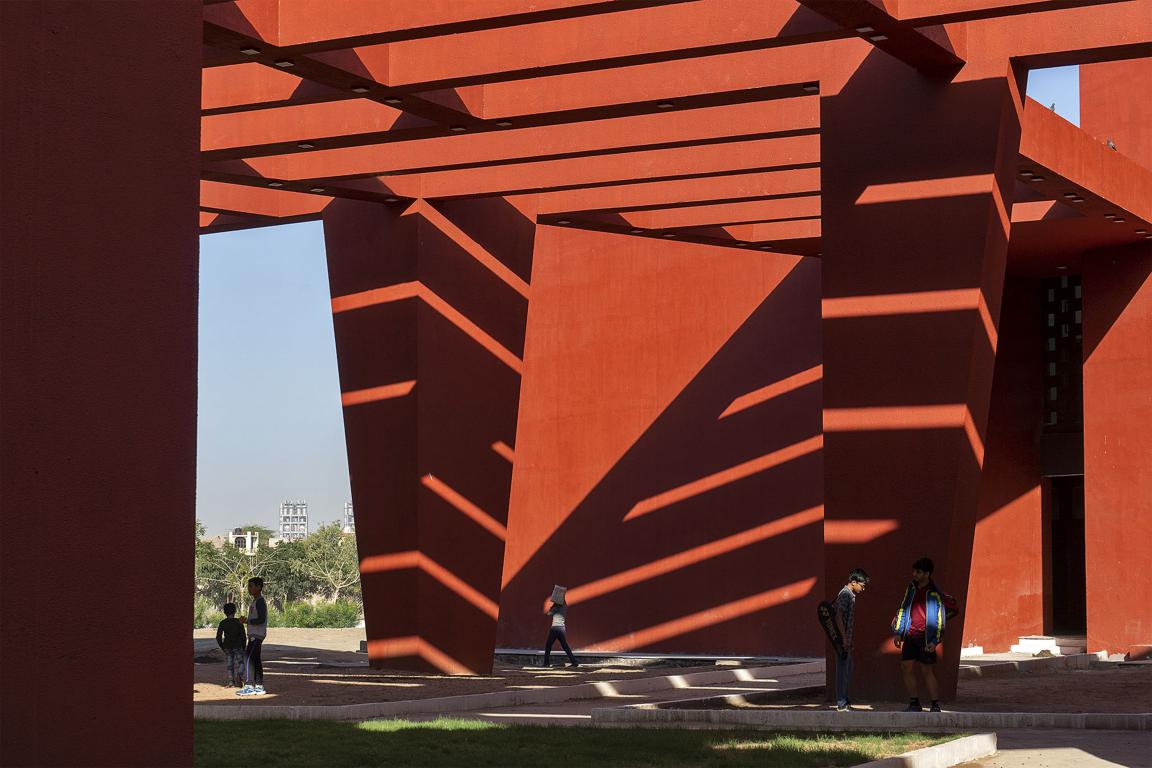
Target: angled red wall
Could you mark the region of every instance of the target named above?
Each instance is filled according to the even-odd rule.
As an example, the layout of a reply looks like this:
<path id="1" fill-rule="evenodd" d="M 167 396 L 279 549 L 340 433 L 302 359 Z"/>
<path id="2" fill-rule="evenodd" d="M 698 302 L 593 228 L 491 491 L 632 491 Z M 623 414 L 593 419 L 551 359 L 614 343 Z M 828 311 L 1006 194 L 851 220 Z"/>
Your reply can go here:
<path id="1" fill-rule="evenodd" d="M 1009 280 L 1006 285 L 1000 323 L 987 441 L 970 574 L 963 645 L 981 645 L 986 652 L 1005 652 L 1023 635 L 1044 633 L 1044 577 L 1043 524 L 1039 445 L 1039 431 L 1042 417 L 1044 380 L 1042 286 L 1033 280 Z"/>
<path id="2" fill-rule="evenodd" d="M 1089 651 L 1127 652 L 1131 645 L 1152 643 L 1152 603 L 1134 598 L 1133 589 L 1121 585 L 1139 579 L 1150 565 L 1149 544 L 1152 540 L 1152 429 L 1152 317 L 1152 246 L 1144 245 L 1093 254 L 1085 260 L 1083 282 L 1084 342 L 1084 452 L 1087 627 Z"/>
<path id="3" fill-rule="evenodd" d="M 1147 426 L 1152 415 L 1152 285 L 1152 246 L 1146 245 L 1091 254 L 1084 261 L 1084 406 L 1086 574 L 1089 651 L 1126 652 L 1131 644 L 1152 644 L 1152 616 L 1146 603 L 1126 600 L 1123 590 L 1115 589 L 1116 573 L 1139 573 L 1150 563 L 1146 542 L 1152 540 L 1152 476 L 1149 466 L 1152 444 Z M 1119 152 L 1152 169 L 1152 59 L 1146 58 L 1081 66 L 1081 127 L 1102 141 L 1112 138 Z"/>
<path id="4" fill-rule="evenodd" d="M 495 197 L 486 200 L 430 203 L 420 200 L 390 205 L 338 200 L 325 210 L 324 222 L 352 494 L 357 510 L 357 527 L 370 661 L 379 666 L 458 672 L 491 672 L 509 491 L 532 256 L 534 217 Z"/>
<path id="5" fill-rule="evenodd" d="M 178 766 L 192 763 L 192 674 L 187 603 L 192 593 L 196 442 L 199 114 L 202 3 L 192 0 L 99 2 L 0 2 L 0 70 L 3 197 L 0 266 L 0 703 L 0 764 L 7 766 Z"/>
<path id="6" fill-rule="evenodd" d="M 853 698 L 896 698 L 904 696 L 890 625 L 917 557 L 933 557 L 938 585 L 965 604 L 996 351 L 996 323 L 1000 310 L 1012 192 L 1020 133 L 1020 97 L 1006 64 L 991 77 L 951 83 L 926 77 L 875 50 L 838 91 L 822 90 L 821 134 L 823 250 L 825 490 L 825 577 L 829 584 L 845 579 L 851 568 L 863 567 L 874 577 L 858 617 Z M 939 675 L 943 699 L 954 698 L 964 612 L 946 632 Z"/>
<path id="7" fill-rule="evenodd" d="M 627 651 L 814 655 L 823 642 L 813 617 L 814 603 L 821 598 L 821 490 L 819 262 L 796 257 L 545 226 L 538 228 L 501 605 L 499 645 L 528 648 L 543 643 L 549 623 L 541 611 L 554 583 L 570 587 L 569 633 L 574 647 Z"/>

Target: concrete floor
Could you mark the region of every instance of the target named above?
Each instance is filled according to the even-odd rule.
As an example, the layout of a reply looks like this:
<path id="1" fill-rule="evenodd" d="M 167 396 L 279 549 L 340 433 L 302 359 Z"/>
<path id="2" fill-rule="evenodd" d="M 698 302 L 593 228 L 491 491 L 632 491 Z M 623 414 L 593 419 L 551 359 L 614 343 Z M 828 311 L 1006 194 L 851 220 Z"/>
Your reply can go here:
<path id="1" fill-rule="evenodd" d="M 816 674 L 784 676 L 777 680 L 770 679 L 745 682 L 735 682 L 712 686 L 696 686 L 661 690 L 643 694 L 610 695 L 603 698 L 561 702 L 553 704 L 537 704 L 479 710 L 465 713 L 452 713 L 452 717 L 487 720 L 495 722 L 548 725 L 590 725 L 592 708 L 627 706 L 632 704 L 664 702 L 715 696 L 772 690 L 822 684 L 824 680 L 824 674 Z M 426 717 L 413 716 L 408 719 L 435 719 L 439 715 L 430 715 Z"/>
<path id="2" fill-rule="evenodd" d="M 995 756 L 963 764 L 961 768 L 1152 768 L 1152 732 L 1142 731 L 1066 730 L 1013 730 L 998 731 L 998 752 Z"/>

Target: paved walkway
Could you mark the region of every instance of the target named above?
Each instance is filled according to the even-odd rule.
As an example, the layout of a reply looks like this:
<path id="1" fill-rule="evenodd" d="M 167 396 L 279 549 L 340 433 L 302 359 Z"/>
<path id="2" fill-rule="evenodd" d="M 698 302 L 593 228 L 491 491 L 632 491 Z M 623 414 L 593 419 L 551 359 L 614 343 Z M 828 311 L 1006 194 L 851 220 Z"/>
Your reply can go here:
<path id="1" fill-rule="evenodd" d="M 656 703 L 723 695 L 775 690 L 824 684 L 824 673 L 786 676 L 782 678 L 728 683 L 712 686 L 689 686 L 640 694 L 628 694 L 548 704 L 540 704 L 486 709 L 469 712 L 453 713 L 448 716 L 497 722 L 549 725 L 590 725 L 592 709 L 647 703 Z M 437 719 L 437 715 L 419 715 L 408 719 Z"/>
<path id="2" fill-rule="evenodd" d="M 1152 768 L 1152 732 L 1140 731 L 1060 730 L 1003 730 L 998 732 L 998 751 L 995 756 L 963 764 L 961 768 Z"/>

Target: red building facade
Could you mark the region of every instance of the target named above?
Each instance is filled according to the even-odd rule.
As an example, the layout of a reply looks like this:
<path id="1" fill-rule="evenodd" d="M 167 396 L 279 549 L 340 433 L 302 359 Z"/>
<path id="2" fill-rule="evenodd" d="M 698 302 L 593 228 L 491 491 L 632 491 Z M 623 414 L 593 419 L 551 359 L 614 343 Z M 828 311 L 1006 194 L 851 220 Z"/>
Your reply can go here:
<path id="1" fill-rule="evenodd" d="M 569 586 L 574 646 L 616 651 L 796 655 L 824 652 L 812 611 L 858 565 L 875 579 L 857 617 L 862 695 L 894 696 L 898 683 L 888 625 L 914 558 L 927 554 L 964 608 L 944 644 L 949 697 L 962 644 L 1001 651 L 1025 633 L 1085 633 L 1088 650 L 1118 653 L 1152 641 L 1152 609 L 1117 586 L 1118 575 L 1146 568 L 1151 534 L 1152 288 L 1152 3 L 1148 0 L 883 0 L 697 0 L 406 2 L 231 0 L 224 2 L 0 3 L 4 40 L 3 473 L 4 764 L 187 764 L 192 744 L 182 601 L 150 607 L 162 637 L 148 661 L 174 671 L 144 703 L 133 685 L 107 687 L 116 707 L 144 706 L 165 732 L 118 741 L 82 697 L 67 722 L 88 723 L 79 741 L 51 735 L 39 709 L 6 693 L 69 677 L 73 647 L 99 648 L 99 623 L 122 605 L 115 580 L 145 572 L 165 594 L 191 588 L 195 414 L 195 183 L 202 233 L 323 219 L 371 660 L 380 665 L 460 672 L 490 670 L 494 648 L 536 646 L 545 630 L 542 606 L 554 582 Z M 33 572 L 35 532 L 48 512 L 64 521 L 77 483 L 127 521 L 163 521 L 155 549 L 115 562 L 78 552 L 49 576 Z M 8 664 L 26 602 L 76 590 L 77 581 L 105 586 L 58 636 L 41 670 Z M 1024 97 L 1030 68 L 1081 64 L 1081 128 Z M 135 493 L 143 469 L 155 496 Z"/>

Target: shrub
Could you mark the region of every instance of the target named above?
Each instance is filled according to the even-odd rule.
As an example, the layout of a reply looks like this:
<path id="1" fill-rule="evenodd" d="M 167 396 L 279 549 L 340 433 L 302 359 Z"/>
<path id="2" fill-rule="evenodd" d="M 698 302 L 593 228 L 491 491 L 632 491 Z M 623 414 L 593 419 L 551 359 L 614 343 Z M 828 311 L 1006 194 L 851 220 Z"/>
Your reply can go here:
<path id="1" fill-rule="evenodd" d="M 215 628 L 225 617 L 221 609 L 215 602 L 208 598 L 197 594 L 194 598 L 194 628 Z"/>
<path id="2" fill-rule="evenodd" d="M 342 600 L 329 603 L 288 602 L 282 611 L 269 611 L 269 626 L 276 627 L 331 628 L 345 628 L 356 627 L 361 618 L 361 606 L 357 603 Z"/>

